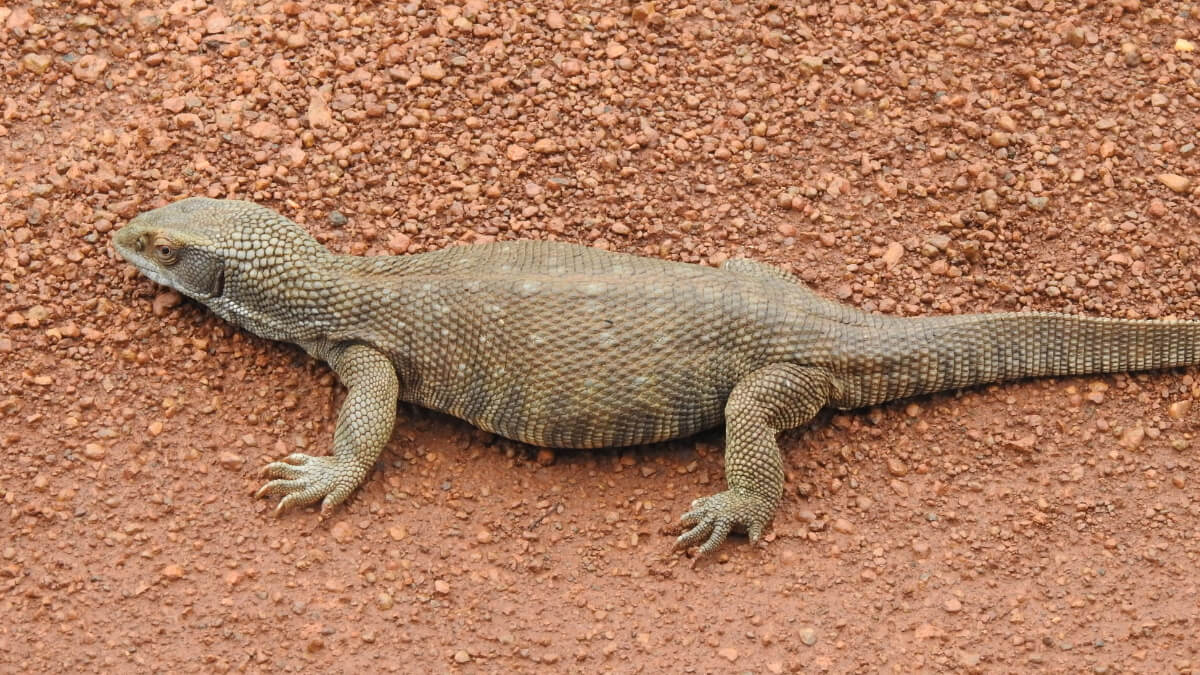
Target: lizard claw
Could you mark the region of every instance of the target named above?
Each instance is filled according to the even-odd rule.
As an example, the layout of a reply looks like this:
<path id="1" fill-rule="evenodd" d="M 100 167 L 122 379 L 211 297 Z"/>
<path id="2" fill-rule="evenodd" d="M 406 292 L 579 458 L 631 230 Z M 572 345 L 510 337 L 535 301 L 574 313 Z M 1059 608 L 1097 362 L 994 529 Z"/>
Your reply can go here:
<path id="1" fill-rule="evenodd" d="M 273 479 L 262 486 L 256 493 L 256 497 L 267 495 L 283 495 L 275 510 L 276 515 L 291 507 L 308 505 L 321 499 L 322 515 L 326 514 L 332 507 L 345 500 L 358 484 L 351 477 L 352 471 L 334 456 L 311 456 L 300 453 L 295 453 L 268 465 L 261 471 L 264 475 Z"/>
<path id="2" fill-rule="evenodd" d="M 737 489 L 730 489 L 720 493 L 693 501 L 690 510 L 681 517 L 681 523 L 694 526 L 677 538 L 676 547 L 685 547 L 704 541 L 699 548 L 699 554 L 709 554 L 722 544 L 732 530 L 746 531 L 752 543 L 758 540 L 770 519 L 774 508 L 766 499 Z"/>

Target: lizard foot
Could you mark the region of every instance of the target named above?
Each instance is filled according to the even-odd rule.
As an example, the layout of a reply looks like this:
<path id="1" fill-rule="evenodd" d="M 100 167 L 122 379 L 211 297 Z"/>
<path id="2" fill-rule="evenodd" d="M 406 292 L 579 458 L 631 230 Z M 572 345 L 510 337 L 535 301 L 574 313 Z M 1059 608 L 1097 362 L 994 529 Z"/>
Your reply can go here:
<path id="1" fill-rule="evenodd" d="M 303 506 L 322 500 L 322 514 L 327 513 L 332 507 L 345 500 L 358 484 L 353 477 L 353 469 L 344 462 L 333 456 L 311 456 L 301 453 L 295 453 L 268 465 L 261 472 L 266 476 L 273 479 L 262 486 L 256 493 L 256 497 L 267 495 L 284 495 L 274 511 L 277 515 L 286 509 L 295 506 Z"/>
<path id="2" fill-rule="evenodd" d="M 711 553 L 724 542 L 729 532 L 735 529 L 746 532 L 752 542 L 757 541 L 773 514 L 773 507 L 766 499 L 741 490 L 730 489 L 723 492 L 693 501 L 690 510 L 681 517 L 681 523 L 694 526 L 677 538 L 676 545 L 685 547 L 704 541 L 699 548 L 699 554 Z"/>

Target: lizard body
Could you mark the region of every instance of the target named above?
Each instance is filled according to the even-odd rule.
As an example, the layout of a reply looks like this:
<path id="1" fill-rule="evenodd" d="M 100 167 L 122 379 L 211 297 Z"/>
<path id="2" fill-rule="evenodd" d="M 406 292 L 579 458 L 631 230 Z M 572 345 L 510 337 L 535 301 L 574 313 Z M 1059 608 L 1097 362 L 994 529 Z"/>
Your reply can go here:
<path id="1" fill-rule="evenodd" d="M 278 509 L 320 501 L 325 510 L 342 501 L 363 481 L 392 433 L 398 399 L 452 414 L 488 431 L 539 446 L 582 448 L 643 444 L 684 436 L 726 423 L 726 491 L 693 502 L 681 542 L 711 552 L 735 527 L 758 539 L 781 498 L 785 476 L 776 437 L 780 431 L 805 424 L 824 406 L 848 409 L 925 393 L 1025 377 L 1143 370 L 1194 364 L 1200 359 L 1200 322 L 1119 320 L 1048 313 L 1011 313 L 902 318 L 872 314 L 820 297 L 783 270 L 739 258 L 716 268 L 652 259 L 558 242 L 510 242 L 458 247 L 408 256 L 357 257 L 332 254 L 292 221 L 264 207 L 245 202 L 191 198 L 141 214 L 114 236 L 115 249 L 147 276 L 203 303 L 226 320 L 266 338 L 293 342 L 329 364 L 349 390 L 336 424 L 332 456 L 292 455 L 265 468 L 272 479 L 258 493 L 282 496 Z"/>

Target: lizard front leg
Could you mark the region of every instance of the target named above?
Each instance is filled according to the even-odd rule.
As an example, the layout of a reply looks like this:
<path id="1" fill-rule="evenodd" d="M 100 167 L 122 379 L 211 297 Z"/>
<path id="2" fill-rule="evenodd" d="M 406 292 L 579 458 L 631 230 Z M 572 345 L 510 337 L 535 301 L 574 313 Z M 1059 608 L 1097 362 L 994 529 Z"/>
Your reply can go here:
<path id="1" fill-rule="evenodd" d="M 695 500 L 681 520 L 692 528 L 678 538 L 677 545 L 687 546 L 704 541 L 699 550 L 703 554 L 716 550 L 732 529 L 746 530 L 752 542 L 757 540 L 772 517 L 783 493 L 784 475 L 781 455 L 776 439 L 779 432 L 807 423 L 828 401 L 835 386 L 829 372 L 823 369 L 792 364 L 774 364 L 752 372 L 735 385 L 726 403 L 726 474 L 728 489 L 715 495 Z"/>
<path id="2" fill-rule="evenodd" d="M 355 344 L 347 347 L 329 359 L 331 366 L 348 390 L 347 397 L 340 410 L 334 434 L 333 453 L 329 456 L 311 456 L 297 452 L 264 468 L 264 474 L 273 479 L 258 490 L 256 496 L 283 495 L 276 509 L 276 514 L 291 506 L 301 506 L 322 500 L 322 514 L 344 500 L 362 483 L 390 437 L 397 413 L 398 381 L 394 366 L 382 352 L 365 345 Z"/>

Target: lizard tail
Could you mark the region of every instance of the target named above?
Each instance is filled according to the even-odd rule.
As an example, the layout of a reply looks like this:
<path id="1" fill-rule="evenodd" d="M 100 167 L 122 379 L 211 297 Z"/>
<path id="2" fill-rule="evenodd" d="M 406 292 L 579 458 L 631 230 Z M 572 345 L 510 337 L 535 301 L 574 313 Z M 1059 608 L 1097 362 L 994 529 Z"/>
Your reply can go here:
<path id="1" fill-rule="evenodd" d="M 846 363 L 850 377 L 841 400 L 833 403 L 842 407 L 857 407 L 903 397 L 1022 378 L 1141 371 L 1200 364 L 1200 321 L 1157 321 L 1083 317 L 1056 313 L 1001 313 L 899 319 L 883 327 L 862 331 L 861 342 L 848 349 L 846 358 L 864 365 Z M 873 359 L 861 356 L 874 353 Z"/>

